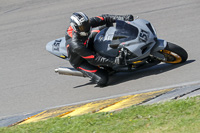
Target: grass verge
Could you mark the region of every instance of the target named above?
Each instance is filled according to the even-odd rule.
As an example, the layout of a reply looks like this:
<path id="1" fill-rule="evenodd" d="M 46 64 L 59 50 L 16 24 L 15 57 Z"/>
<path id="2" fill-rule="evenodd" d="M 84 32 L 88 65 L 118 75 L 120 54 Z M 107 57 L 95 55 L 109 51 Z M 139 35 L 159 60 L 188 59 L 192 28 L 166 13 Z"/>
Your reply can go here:
<path id="1" fill-rule="evenodd" d="M 0 128 L 0 133 L 38 133 L 42 132 L 42 133 L 46 132 L 55 133 L 71 133 L 78 132 L 76 133 L 84 132 L 88 133 L 93 132 L 97 133 L 99 132 L 116 133 L 120 132 L 127 133 L 138 132 L 145 133 L 167 133 L 171 132 L 184 133 L 199 133 L 200 129 L 200 96 L 196 97 L 190 98 L 183 100 L 175 100 L 163 103 L 150 105 L 141 106 L 133 106 L 129 108 L 124 109 L 120 111 L 105 113 L 88 114 L 80 116 L 71 117 L 63 118 L 54 118 L 43 121 L 10 127 L 6 127 Z"/>

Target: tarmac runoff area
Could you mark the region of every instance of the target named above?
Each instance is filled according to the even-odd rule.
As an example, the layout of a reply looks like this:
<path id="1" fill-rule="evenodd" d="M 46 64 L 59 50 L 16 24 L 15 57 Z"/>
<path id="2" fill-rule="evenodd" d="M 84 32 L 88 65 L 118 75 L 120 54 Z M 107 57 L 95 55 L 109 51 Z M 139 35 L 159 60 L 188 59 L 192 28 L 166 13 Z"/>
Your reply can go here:
<path id="1" fill-rule="evenodd" d="M 5 126 L 12 126 L 17 125 L 44 120 L 54 117 L 61 117 L 61 118 L 65 117 L 81 115 L 89 113 L 110 112 L 116 111 L 125 108 L 135 105 L 143 105 L 156 103 L 174 99 L 181 99 L 195 96 L 200 95 L 200 83 L 195 83 L 197 84 L 189 85 L 184 85 L 173 87 L 166 88 L 168 87 L 157 89 L 151 90 L 144 92 L 140 92 L 133 94 L 125 94 L 120 96 L 116 96 L 99 99 L 87 101 L 59 107 L 55 107 L 53 108 L 40 111 L 29 114 L 24 115 L 16 116 L 0 119 L 0 127 Z"/>

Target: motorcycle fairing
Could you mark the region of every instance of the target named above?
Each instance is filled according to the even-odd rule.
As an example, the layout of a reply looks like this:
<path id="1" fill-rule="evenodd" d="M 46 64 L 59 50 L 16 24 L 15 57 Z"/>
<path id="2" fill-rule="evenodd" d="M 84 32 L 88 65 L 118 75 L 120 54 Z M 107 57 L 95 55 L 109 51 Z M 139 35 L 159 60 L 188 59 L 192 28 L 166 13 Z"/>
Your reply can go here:
<path id="1" fill-rule="evenodd" d="M 96 35 L 94 42 L 94 47 L 96 51 L 102 55 L 116 57 L 118 54 L 118 49 L 113 49 L 114 47 L 121 48 L 125 48 L 132 52 L 137 57 L 127 60 L 130 61 L 134 61 L 142 59 L 150 55 L 151 50 L 155 45 L 157 43 L 157 39 L 156 32 L 152 25 L 147 21 L 142 19 L 138 19 L 130 22 L 128 21 L 116 21 L 116 26 L 110 27 L 105 29 Z"/>
<path id="2" fill-rule="evenodd" d="M 114 27 L 108 27 L 110 28 L 105 28 L 102 30 L 101 31 L 101 32 L 96 35 L 94 41 L 94 48 L 96 52 L 103 56 L 116 57 L 118 54 L 118 50 L 116 49 L 111 48 L 110 45 L 113 38 L 114 34 L 116 30 Z"/>
<path id="3" fill-rule="evenodd" d="M 115 57 L 118 56 L 119 50 L 119 48 L 125 48 L 132 52 L 134 56 L 134 58 L 128 58 L 127 62 L 128 61 L 132 62 L 135 61 L 142 59 L 146 57 L 150 54 L 158 56 L 159 55 L 158 51 L 164 49 L 166 46 L 166 41 L 157 38 L 155 29 L 153 27 L 148 21 L 140 19 L 135 20 L 130 22 L 128 21 L 116 21 L 116 25 L 112 27 L 109 27 L 105 28 L 99 32 L 96 36 L 94 40 L 94 48 L 96 52 L 103 56 Z M 64 37 L 56 39 L 50 42 L 46 45 L 46 50 L 55 55 L 64 59 L 68 60 L 67 56 L 68 56 L 66 45 L 65 37 Z M 115 48 L 112 47 L 115 46 Z"/>

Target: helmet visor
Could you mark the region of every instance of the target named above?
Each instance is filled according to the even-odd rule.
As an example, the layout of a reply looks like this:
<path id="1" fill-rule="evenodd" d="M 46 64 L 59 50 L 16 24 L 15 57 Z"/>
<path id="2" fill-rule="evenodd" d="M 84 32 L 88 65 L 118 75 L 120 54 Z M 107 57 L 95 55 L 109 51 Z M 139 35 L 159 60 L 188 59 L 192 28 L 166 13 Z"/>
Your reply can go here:
<path id="1" fill-rule="evenodd" d="M 81 32 L 89 32 L 90 30 L 90 24 L 88 20 L 87 22 L 83 22 L 81 26 L 79 26 L 80 33 Z"/>

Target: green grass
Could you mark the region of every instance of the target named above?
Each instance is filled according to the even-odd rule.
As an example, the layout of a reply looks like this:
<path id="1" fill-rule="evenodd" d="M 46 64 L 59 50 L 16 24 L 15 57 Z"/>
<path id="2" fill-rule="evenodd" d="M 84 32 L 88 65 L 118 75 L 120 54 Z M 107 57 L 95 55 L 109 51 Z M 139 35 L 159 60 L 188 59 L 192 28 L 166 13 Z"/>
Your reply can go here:
<path id="1" fill-rule="evenodd" d="M 63 118 L 54 118 L 44 121 L 33 123 L 9 127 L 0 128 L 0 132 L 7 133 L 7 132 L 16 133 L 42 133 L 46 132 L 51 133 L 82 133 L 80 132 L 89 133 L 130 133 L 134 132 L 147 133 L 191 133 L 200 133 L 200 97 L 193 97 L 195 98 L 190 98 L 183 100 L 175 100 L 168 102 L 157 104 L 142 106 L 133 106 L 129 108 L 120 111 L 109 113 L 104 113 L 88 114 L 80 116 Z"/>

